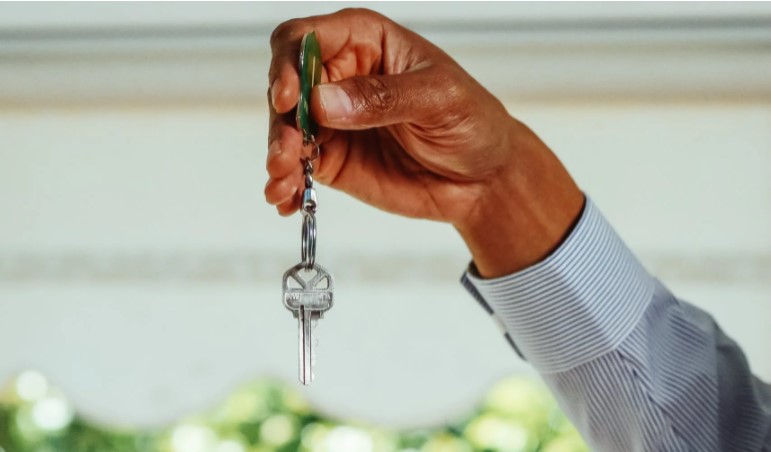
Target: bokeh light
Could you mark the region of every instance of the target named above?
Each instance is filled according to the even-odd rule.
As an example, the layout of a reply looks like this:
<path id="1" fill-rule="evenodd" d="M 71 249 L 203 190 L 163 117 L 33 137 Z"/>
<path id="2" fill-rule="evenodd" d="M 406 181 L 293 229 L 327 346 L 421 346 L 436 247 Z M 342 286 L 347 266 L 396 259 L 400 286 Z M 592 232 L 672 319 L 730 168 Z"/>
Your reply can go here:
<path id="1" fill-rule="evenodd" d="M 73 418 L 73 411 L 69 404 L 64 398 L 56 396 L 49 396 L 35 402 L 32 408 L 31 415 L 32 419 L 36 426 L 45 431 L 57 431 L 62 429 L 69 425 Z"/>
<path id="2" fill-rule="evenodd" d="M 243 385 L 216 406 L 157 431 L 125 431 L 94 424 L 79 417 L 69 401 L 38 371 L 25 371 L 18 375 L 0 396 L 0 452 L 387 452 L 582 452 L 589 451 L 578 433 L 560 412 L 555 402 L 543 385 L 532 379 L 519 377 L 505 378 L 494 385 L 471 413 L 453 423 L 434 427 L 399 431 L 358 422 L 343 422 L 318 413 L 290 384 L 262 379 Z"/>
<path id="3" fill-rule="evenodd" d="M 270 417 L 263 422 L 260 428 L 260 435 L 262 439 L 266 444 L 278 447 L 284 446 L 294 438 L 297 432 L 297 426 L 294 418 L 284 414 L 279 414 Z"/>
<path id="4" fill-rule="evenodd" d="M 331 430 L 325 439 L 326 450 L 338 452 L 373 452 L 374 448 L 373 441 L 370 435 L 366 432 L 362 430 L 347 426 L 338 426 Z"/>
<path id="5" fill-rule="evenodd" d="M 180 425 L 173 430 L 172 437 L 172 446 L 175 452 L 208 452 L 212 450 L 218 441 L 217 437 L 214 431 L 206 426 L 188 425 Z"/>
<path id="6" fill-rule="evenodd" d="M 218 443 L 215 452 L 246 452 L 245 446 L 239 442 L 232 440 L 225 440 Z"/>
<path id="7" fill-rule="evenodd" d="M 34 401 L 45 396 L 48 390 L 48 383 L 46 378 L 38 372 L 34 371 L 25 371 L 17 377 L 15 386 L 16 388 L 16 392 L 21 399 L 27 401 Z"/>

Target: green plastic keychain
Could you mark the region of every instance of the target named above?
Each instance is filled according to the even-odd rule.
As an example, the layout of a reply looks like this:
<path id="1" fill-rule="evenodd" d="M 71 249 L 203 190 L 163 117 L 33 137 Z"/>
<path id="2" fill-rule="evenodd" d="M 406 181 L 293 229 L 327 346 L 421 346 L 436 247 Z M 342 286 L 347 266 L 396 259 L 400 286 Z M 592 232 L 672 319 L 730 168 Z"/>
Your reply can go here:
<path id="1" fill-rule="evenodd" d="M 301 42 L 299 60 L 300 94 L 298 102 L 296 117 L 297 128 L 302 131 L 305 145 L 313 143 L 318 132 L 318 127 L 310 115 L 309 106 L 311 92 L 313 87 L 321 82 L 322 67 L 321 50 L 314 31 L 304 35 Z"/>

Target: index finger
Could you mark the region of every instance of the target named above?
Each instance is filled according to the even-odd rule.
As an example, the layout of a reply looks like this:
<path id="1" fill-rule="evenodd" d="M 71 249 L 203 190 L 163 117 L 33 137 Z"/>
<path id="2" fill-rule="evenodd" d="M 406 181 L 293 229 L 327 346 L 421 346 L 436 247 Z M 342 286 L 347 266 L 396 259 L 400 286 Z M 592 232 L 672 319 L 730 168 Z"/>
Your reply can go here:
<path id="1" fill-rule="evenodd" d="M 286 113 L 296 106 L 299 94 L 299 76 L 297 72 L 300 43 L 304 34 L 312 31 L 316 32 L 322 55 L 322 62 L 326 63 L 335 58 L 346 49 L 364 46 L 371 50 L 377 48 L 378 54 L 382 53 L 381 45 L 384 31 L 383 26 L 388 22 L 386 18 L 372 11 L 361 9 L 345 9 L 331 14 L 290 20 L 279 25 L 271 35 L 272 58 L 269 73 L 269 81 L 271 89 L 271 101 L 277 113 Z M 326 67 L 322 71 L 322 83 L 329 79 Z"/>

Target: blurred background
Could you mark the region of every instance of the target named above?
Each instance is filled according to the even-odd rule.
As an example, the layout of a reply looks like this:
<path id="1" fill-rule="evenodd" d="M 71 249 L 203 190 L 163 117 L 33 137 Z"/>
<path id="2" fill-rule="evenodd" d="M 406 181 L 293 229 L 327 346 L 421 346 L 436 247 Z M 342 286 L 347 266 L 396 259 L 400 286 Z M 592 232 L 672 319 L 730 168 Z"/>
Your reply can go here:
<path id="1" fill-rule="evenodd" d="M 312 450 L 342 452 L 409 450 L 573 451 L 585 448 L 528 366 L 515 355 L 485 313 L 457 282 L 470 257 L 451 227 L 390 216 L 323 187 L 319 189 L 319 261 L 336 275 L 336 306 L 315 329 L 319 342 L 316 381 L 308 388 L 297 384 L 296 323 L 280 302 L 283 270 L 299 261 L 300 218 L 281 218 L 264 201 L 269 40 L 272 29 L 287 18 L 332 12 L 353 3 L 0 3 L 0 383 L 0 451 L 103 451 L 236 452 Z M 678 295 L 711 312 L 727 332 L 743 346 L 757 376 L 771 381 L 771 12 L 769 3 L 590 3 L 431 3 L 366 3 L 429 38 L 454 57 L 551 146 L 646 266 Z"/>

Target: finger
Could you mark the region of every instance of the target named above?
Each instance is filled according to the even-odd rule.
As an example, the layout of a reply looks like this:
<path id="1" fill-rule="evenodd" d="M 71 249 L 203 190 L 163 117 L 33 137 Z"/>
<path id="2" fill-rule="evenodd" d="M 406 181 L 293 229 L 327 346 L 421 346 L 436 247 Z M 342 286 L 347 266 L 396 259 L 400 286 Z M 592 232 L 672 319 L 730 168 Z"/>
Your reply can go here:
<path id="1" fill-rule="evenodd" d="M 300 196 L 297 192 L 291 199 L 277 206 L 278 213 L 282 216 L 289 216 L 299 210 L 300 204 Z"/>
<path id="2" fill-rule="evenodd" d="M 272 58 L 269 73 L 269 83 L 271 87 L 271 102 L 278 113 L 288 112 L 296 105 L 299 94 L 299 78 L 297 72 L 300 43 L 304 34 L 315 30 L 319 42 L 323 63 L 333 58 L 347 46 L 354 44 L 361 48 L 366 48 L 377 53 L 375 58 L 368 58 L 373 65 L 379 60 L 383 35 L 383 23 L 391 23 L 388 19 L 372 11 L 347 9 L 332 14 L 292 20 L 283 23 L 276 28 L 271 37 Z M 327 77 L 325 72 L 322 77 L 325 81 Z M 362 68 L 368 72 L 370 68 Z"/>
<path id="3" fill-rule="evenodd" d="M 274 80 L 271 83 L 271 102 L 273 107 L 280 113 L 287 113 L 295 107 L 298 101 L 299 95 L 300 83 L 297 69 L 287 64 L 277 69 L 278 73 Z"/>
<path id="4" fill-rule="evenodd" d="M 297 190 L 297 184 L 289 178 L 285 178 L 281 179 L 270 179 L 265 187 L 264 192 L 266 200 L 269 204 L 276 205 L 284 203 L 293 197 Z"/>
<path id="5" fill-rule="evenodd" d="M 268 154 L 266 164 L 267 169 L 270 177 L 276 179 L 282 178 L 288 175 L 300 164 L 302 149 L 302 133 L 295 128 L 288 115 L 278 115 L 273 107 L 269 105 L 270 113 L 270 123 L 268 143 Z"/>
<path id="6" fill-rule="evenodd" d="M 269 176 L 276 179 L 285 177 L 293 171 L 301 166 L 301 158 L 303 150 L 302 141 L 302 133 L 286 123 L 285 119 L 278 116 L 271 127 L 272 137 L 269 143 L 268 155 L 266 165 Z"/>
<path id="7" fill-rule="evenodd" d="M 299 206 L 302 189 L 304 186 L 304 178 L 303 167 L 300 165 L 296 165 L 294 170 L 286 177 L 279 179 L 270 179 L 266 185 L 265 190 L 265 195 L 267 202 L 280 208 L 279 210 L 286 210 L 293 206 Z"/>
<path id="8" fill-rule="evenodd" d="M 463 89 L 451 85 L 448 78 L 432 68 L 394 75 L 359 76 L 316 86 L 311 97 L 311 112 L 315 120 L 323 126 L 336 129 L 355 130 L 386 126 L 404 122 L 417 122 L 423 125 L 429 125 L 447 120 L 447 115 L 451 115 L 460 99 Z"/>

